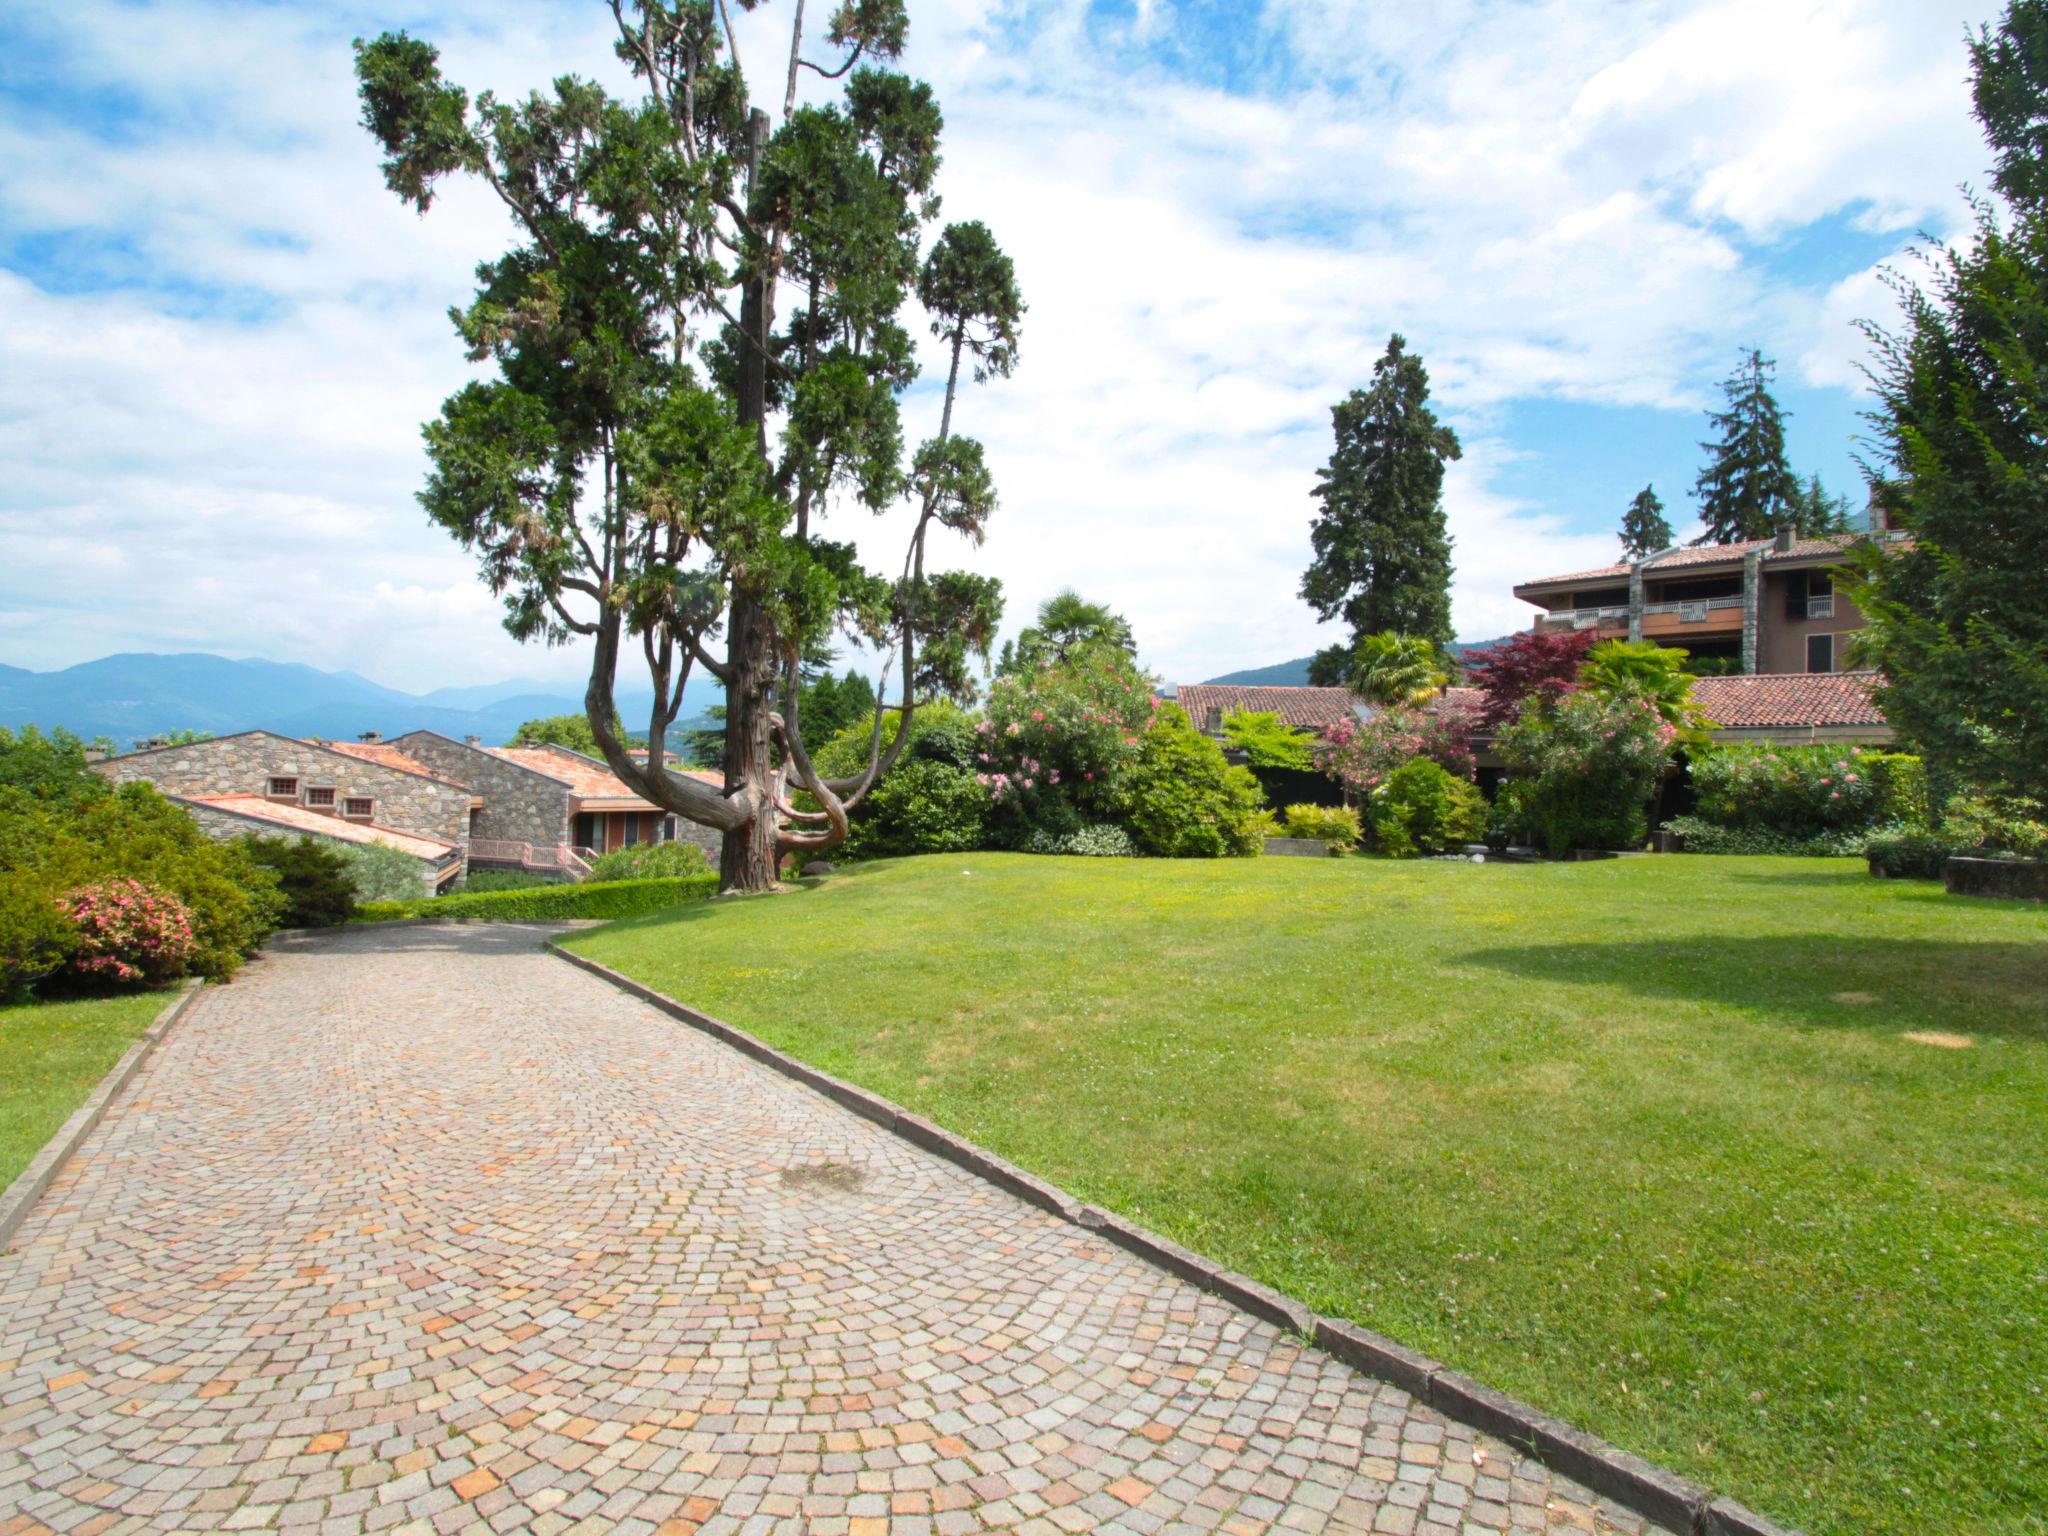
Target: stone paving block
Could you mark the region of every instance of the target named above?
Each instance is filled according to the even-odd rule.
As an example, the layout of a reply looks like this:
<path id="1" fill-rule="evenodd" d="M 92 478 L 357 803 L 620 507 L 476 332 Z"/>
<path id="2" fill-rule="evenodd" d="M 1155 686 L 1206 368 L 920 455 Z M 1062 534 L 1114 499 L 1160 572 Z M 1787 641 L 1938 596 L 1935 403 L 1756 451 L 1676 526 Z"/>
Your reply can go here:
<path id="1" fill-rule="evenodd" d="M 1196 1284 L 1069 1220 L 1071 1202 L 1002 1164 L 994 1187 L 925 1122 L 890 1130 L 891 1113 L 852 1094 L 816 1091 L 538 949 L 538 929 L 476 926 L 374 928 L 283 940 L 230 986 L 207 990 L 30 1213 L 0 1265 L 0 1532 L 276 1530 L 327 1536 L 606 1532 L 674 1536 L 804 1530 L 819 1536 L 949 1536 L 1017 1532 L 1611 1532 L 1640 1527 L 1602 1510 L 1591 1493 L 1292 1336 L 1305 1322 L 1284 1298 L 1246 1292 L 1254 1317 L 1199 1287 L 1219 1283 L 1177 1250 L 1163 1256 Z"/>

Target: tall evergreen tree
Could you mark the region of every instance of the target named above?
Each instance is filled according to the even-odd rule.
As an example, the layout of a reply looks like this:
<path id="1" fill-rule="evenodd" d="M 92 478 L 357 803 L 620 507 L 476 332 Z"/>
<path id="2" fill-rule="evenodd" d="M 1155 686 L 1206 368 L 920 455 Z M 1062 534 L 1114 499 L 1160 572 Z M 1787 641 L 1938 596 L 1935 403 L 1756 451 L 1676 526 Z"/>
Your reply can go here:
<path id="1" fill-rule="evenodd" d="M 1792 516 L 1801 532 L 1808 535 L 1842 534 L 1854 531 L 1856 524 L 1849 497 L 1828 493 L 1819 474 L 1815 473 L 1802 483 L 1794 499 Z"/>
<path id="2" fill-rule="evenodd" d="M 1664 513 L 1664 508 L 1652 485 L 1646 485 L 1635 497 L 1623 515 L 1620 536 L 1625 558 L 1634 561 L 1671 546 L 1674 539 L 1673 529 Z"/>
<path id="3" fill-rule="evenodd" d="M 1320 652 L 1311 665 L 1311 680 L 1328 687 L 1346 683 L 1362 638 L 1387 630 L 1446 647 L 1453 641 L 1450 612 L 1451 545 L 1442 502 L 1444 464 L 1461 456 L 1459 439 L 1428 407 L 1428 376 L 1420 358 L 1408 352 L 1404 338 L 1396 333 L 1374 368 L 1373 381 L 1332 408 L 1336 446 L 1313 494 L 1322 504 L 1311 530 L 1314 558 L 1301 583 L 1301 594 L 1322 619 L 1340 618 L 1352 629 L 1349 642 Z"/>
<path id="4" fill-rule="evenodd" d="M 1981 205 L 1974 239 L 1962 248 L 1929 250 L 1926 286 L 1896 281 L 1906 314 L 1897 333 L 1866 326 L 1877 348 L 1875 428 L 1882 452 L 1872 496 L 1911 539 L 1863 545 L 1852 592 L 1870 622 L 1858 637 L 1863 658 L 1881 669 L 1886 718 L 1948 784 L 2048 801 L 2048 481 L 2048 176 L 2041 165 L 2048 119 L 2048 3 L 2014 0 L 1995 33 L 1982 29 L 1972 44 L 1976 109 L 1997 162 L 1995 181 L 2013 207 L 2006 222 Z"/>
<path id="5" fill-rule="evenodd" d="M 433 46 L 390 32 L 355 48 L 363 122 L 383 150 L 386 185 L 424 213 L 444 177 L 473 176 L 504 205 L 513 244 L 480 268 L 476 299 L 452 318 L 470 358 L 493 371 L 456 392 L 428 428 L 428 515 L 474 551 L 517 639 L 591 642 L 585 709 L 601 755 L 638 796 L 721 833 L 725 888 L 772 888 L 782 856 L 830 847 L 846 837 L 847 815 L 902 751 L 919 700 L 972 691 L 969 657 L 985 654 L 1001 614 L 998 583 L 969 573 L 927 571 L 927 538 L 935 526 L 979 542 L 997 498 L 979 443 L 953 431 L 963 359 L 978 380 L 1011 372 L 1022 308 L 1011 263 L 980 224 L 951 225 L 930 242 L 942 116 L 930 87 L 887 66 L 902 55 L 909 23 L 903 0 L 842 0 L 806 30 L 802 0 L 788 7 L 787 45 L 746 72 L 725 0 L 610 0 L 616 53 L 636 83 L 627 99 L 568 73 L 526 98 L 475 97 L 443 77 Z M 855 774 L 827 780 L 812 771 L 801 730 L 802 656 L 840 632 L 889 651 L 901 693 L 896 730 Z M 693 667 L 724 685 L 723 789 L 668 770 L 664 747 Z M 898 401 L 920 372 L 905 309 L 914 292 L 949 362 L 938 433 L 906 453 Z M 915 516 L 902 562 L 874 570 L 820 528 L 835 506 L 881 511 L 906 502 Z M 618 666 L 637 655 L 653 688 L 644 761 L 631 755 L 614 718 Z M 820 102 L 798 100 L 806 69 L 823 83 Z M 787 795 L 804 788 L 820 809 L 798 809 Z"/>
<path id="6" fill-rule="evenodd" d="M 1770 390 L 1775 364 L 1753 347 L 1723 386 L 1727 409 L 1708 414 L 1716 439 L 1699 445 L 1710 456 L 1694 487 L 1705 531 L 1695 544 L 1724 544 L 1769 537 L 1792 510 L 1799 488 L 1786 456 L 1783 413 Z"/>

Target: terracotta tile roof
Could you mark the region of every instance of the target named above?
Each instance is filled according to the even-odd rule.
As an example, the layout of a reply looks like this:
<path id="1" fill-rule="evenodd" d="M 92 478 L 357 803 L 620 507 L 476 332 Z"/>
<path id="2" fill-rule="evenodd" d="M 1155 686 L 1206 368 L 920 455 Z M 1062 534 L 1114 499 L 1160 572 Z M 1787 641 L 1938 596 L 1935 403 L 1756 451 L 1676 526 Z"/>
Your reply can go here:
<path id="1" fill-rule="evenodd" d="M 469 787 L 413 758 L 397 747 L 387 743 L 315 741 L 311 744 L 395 770 L 419 775 L 465 789 Z"/>
<path id="2" fill-rule="evenodd" d="M 542 746 L 529 748 L 499 747 L 481 749 L 500 758 L 552 778 L 566 785 L 577 799 L 583 801 L 625 801 L 654 808 L 616 776 L 605 763 L 563 747 Z M 670 769 L 723 789 L 723 776 L 697 770 L 680 770 Z"/>
<path id="3" fill-rule="evenodd" d="M 1867 535 L 1851 534 L 1795 538 L 1789 550 L 1779 551 L 1774 548 L 1775 540 L 1770 538 L 1717 545 L 1677 547 L 1645 561 L 1645 572 L 1663 573 L 1673 569 L 1720 565 L 1739 566 L 1746 555 L 1758 549 L 1765 549 L 1765 563 L 1809 559 L 1840 554 Z M 1521 588 L 1575 584 L 1602 579 L 1626 579 L 1630 573 L 1630 564 L 1623 562 L 1590 570 L 1539 578 L 1519 584 Z"/>
<path id="4" fill-rule="evenodd" d="M 1719 727 L 1736 729 L 1788 726 L 1882 726 L 1887 723 L 1874 698 L 1877 675 L 1868 671 L 1824 674 L 1771 674 L 1701 678 L 1694 684 L 1693 699 Z"/>
<path id="5" fill-rule="evenodd" d="M 437 865 L 457 851 L 453 843 L 371 823 L 358 822 L 253 795 L 224 795 L 216 796 L 175 796 L 171 798 L 261 822 L 291 833 L 306 833 L 356 844 L 382 843 Z"/>
<path id="6" fill-rule="evenodd" d="M 1216 711 L 1223 715 L 1242 712 L 1273 712 L 1284 724 L 1299 730 L 1317 731 L 1341 719 L 1353 718 L 1361 702 L 1349 689 L 1338 687 L 1267 686 L 1214 684 L 1181 685 L 1176 701 L 1198 730 L 1206 729 L 1209 712 Z"/>

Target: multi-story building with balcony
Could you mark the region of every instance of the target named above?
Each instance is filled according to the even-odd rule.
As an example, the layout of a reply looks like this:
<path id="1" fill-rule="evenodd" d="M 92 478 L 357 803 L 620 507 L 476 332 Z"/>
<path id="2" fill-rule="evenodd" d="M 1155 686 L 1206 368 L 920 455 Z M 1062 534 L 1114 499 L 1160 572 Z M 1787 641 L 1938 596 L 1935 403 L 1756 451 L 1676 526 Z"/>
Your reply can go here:
<path id="1" fill-rule="evenodd" d="M 1868 534 L 1801 537 L 1789 526 L 1772 538 L 1733 544 L 1665 549 L 1638 560 L 1522 583 L 1514 595 L 1545 610 L 1535 618 L 1535 629 L 1593 630 L 1604 638 L 1625 638 L 1684 648 L 1695 658 L 1726 661 L 1725 670 L 1755 675 L 1832 673 L 1848 669 L 1846 637 L 1864 624 L 1862 614 L 1837 588 L 1836 575 L 1849 548 Z"/>

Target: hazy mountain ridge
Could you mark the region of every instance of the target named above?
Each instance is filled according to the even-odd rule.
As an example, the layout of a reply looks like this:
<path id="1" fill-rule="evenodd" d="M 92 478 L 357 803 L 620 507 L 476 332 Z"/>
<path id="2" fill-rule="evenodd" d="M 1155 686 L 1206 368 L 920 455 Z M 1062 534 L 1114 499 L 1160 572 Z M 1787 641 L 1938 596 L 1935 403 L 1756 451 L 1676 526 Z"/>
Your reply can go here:
<path id="1" fill-rule="evenodd" d="M 1263 667 L 1236 671 L 1206 680 L 1209 684 L 1252 686 L 1308 686 L 1311 655 Z M 1455 642 L 1451 648 L 1461 661 L 1470 653 L 1499 643 L 1506 636 L 1479 642 Z"/>
<path id="2" fill-rule="evenodd" d="M 137 739 L 184 728 L 220 735 L 261 727 L 290 735 L 348 739 L 374 729 L 390 736 L 421 727 L 457 738 L 474 734 L 490 744 L 500 744 L 532 717 L 583 712 L 581 689 L 557 690 L 530 678 L 485 685 L 451 685 L 420 696 L 382 686 L 356 674 L 257 659 L 233 660 L 205 653 L 123 653 L 43 674 L 0 663 L 0 725 L 62 727 L 88 739 L 105 735 L 124 748 Z M 723 696 L 716 682 L 692 680 L 680 718 L 693 721 Z M 619 698 L 627 728 L 646 713 L 652 695 L 644 688 Z"/>

